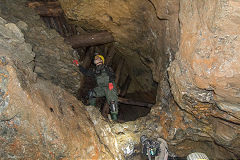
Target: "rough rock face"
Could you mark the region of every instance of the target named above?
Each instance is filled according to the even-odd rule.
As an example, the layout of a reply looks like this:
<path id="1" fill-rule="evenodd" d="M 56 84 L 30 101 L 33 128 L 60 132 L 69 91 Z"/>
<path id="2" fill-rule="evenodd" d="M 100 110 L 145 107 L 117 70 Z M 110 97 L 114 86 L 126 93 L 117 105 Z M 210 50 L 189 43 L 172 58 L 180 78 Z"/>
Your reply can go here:
<path id="1" fill-rule="evenodd" d="M 153 63 L 149 65 L 152 71 L 154 80 L 158 82 L 158 86 L 156 98 L 156 105 L 160 105 L 163 107 L 167 107 L 172 104 L 171 103 L 172 96 L 170 90 L 170 86 L 168 80 L 167 69 L 170 62 L 174 60 L 175 54 L 178 51 L 180 34 L 179 13 L 180 0 L 151 0 L 153 7 L 154 5 L 155 11 L 156 16 L 157 15 L 158 19 L 164 22 L 165 29 L 164 30 L 164 37 L 163 42 L 164 48 L 163 53 L 159 53 L 159 52 L 154 56 L 153 57 Z M 157 44 L 155 45 L 159 45 L 161 44 Z"/>
<path id="2" fill-rule="evenodd" d="M 26 38 L 24 39 L 29 43 L 28 46 L 22 46 L 13 49 L 22 52 L 22 50 L 26 50 L 26 52 L 30 52 L 35 53 L 28 57 L 26 55 L 24 60 L 32 64 L 33 64 L 34 71 L 39 76 L 56 84 L 67 90 L 72 93 L 76 93 L 80 86 L 80 74 L 78 74 L 78 68 L 73 65 L 71 61 L 75 58 L 79 58 L 74 53 L 71 46 L 65 44 L 63 38 L 54 30 L 48 29 L 40 18 L 33 10 L 26 7 L 26 0 L 9 1 L 4 0 L 0 2 L 0 16 L 11 22 L 16 23 L 17 25 L 24 34 L 18 35 Z M 4 39 L 3 44 L 10 43 Z M 23 56 L 22 54 L 17 56 Z"/>
<path id="3" fill-rule="evenodd" d="M 239 80 L 240 66 L 239 62 L 240 58 L 239 49 L 240 51 L 239 12 L 239 2 L 232 0 L 227 0 L 219 1 L 215 0 L 199 1 L 188 1 L 180 0 L 180 7 L 181 38 L 179 51 L 176 56 L 176 58 L 169 68 L 169 72 L 172 92 L 175 100 L 181 108 L 192 114 L 200 121 L 210 128 L 205 132 L 213 138 L 216 143 L 226 148 L 240 157 L 239 153 L 240 149 L 240 115 L 239 96 L 240 82 Z"/>
<path id="4" fill-rule="evenodd" d="M 80 102 L 69 93 L 49 82 L 36 78 L 36 74 L 32 70 L 32 66 L 29 62 L 34 54 L 27 49 L 32 46 L 24 41 L 23 34 L 17 26 L 13 23 L 9 23 L 0 17 L 0 42 L 8 41 L 10 43 L 1 43 L 0 50 L 0 149 L 0 155 L 1 159 L 88 159 L 114 159 L 114 155 L 109 150 L 100 140 L 87 112 L 81 102 Z M 17 52 L 15 48 L 23 47 L 23 49 Z M 24 58 L 29 56 L 29 60 Z"/>

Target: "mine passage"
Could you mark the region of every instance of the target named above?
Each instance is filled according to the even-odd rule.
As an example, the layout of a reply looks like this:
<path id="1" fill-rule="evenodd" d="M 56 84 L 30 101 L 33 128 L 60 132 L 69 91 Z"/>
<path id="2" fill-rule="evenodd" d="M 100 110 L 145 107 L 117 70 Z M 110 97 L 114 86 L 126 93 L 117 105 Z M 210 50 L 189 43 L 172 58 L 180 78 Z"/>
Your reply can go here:
<path id="1" fill-rule="evenodd" d="M 47 27 L 54 29 L 65 38 L 65 42 L 74 48 L 74 53 L 80 57 L 74 60 L 76 66 L 81 66 L 80 71 L 85 74 L 90 71 L 98 68 L 94 62 L 94 57 L 98 54 L 102 57 L 104 62 L 102 62 L 106 69 L 111 68 L 114 80 L 110 80 L 114 83 L 114 95 L 110 92 L 106 94 L 107 85 L 101 89 L 94 87 L 99 86 L 94 78 L 97 74 L 92 73 L 92 77 L 88 73 L 86 77 L 82 77 L 79 82 L 81 86 L 75 95 L 87 105 L 94 105 L 101 109 L 102 115 L 106 117 L 111 112 L 111 108 L 116 112 L 120 121 L 130 121 L 135 120 L 140 117 L 146 116 L 150 111 L 151 107 L 155 104 L 158 83 L 154 81 L 151 69 L 142 62 L 141 56 L 137 54 L 133 55 L 123 55 L 115 44 L 116 42 L 111 32 L 106 31 L 88 30 L 83 29 L 79 30 L 80 26 L 75 24 L 71 24 L 71 23 L 60 9 L 61 8 L 58 2 L 50 1 L 52 2 L 44 2 L 41 1 L 37 2 L 32 2 L 28 3 L 28 6 L 37 10 Z M 90 96 L 97 96 L 93 98 L 97 98 L 98 103 L 92 102 L 93 100 Z M 46 10 L 46 7 L 51 8 L 56 8 L 53 10 Z M 119 98 L 112 98 L 115 94 Z M 115 107 L 111 107 L 112 102 L 113 103 Z M 105 74 L 111 73 L 109 71 Z M 96 92 L 97 88 L 99 92 Z"/>
<path id="2" fill-rule="evenodd" d="M 193 1 L 177 0 L 66 0 L 45 1 L 25 0 L 0 0 L 0 155 L 1 159 L 142 159 L 156 159 L 164 153 L 164 158 L 167 154 L 169 159 L 192 159 L 197 158 L 208 159 L 239 159 L 240 155 L 239 124 L 239 59 L 239 3 L 235 0 L 197 0 Z"/>

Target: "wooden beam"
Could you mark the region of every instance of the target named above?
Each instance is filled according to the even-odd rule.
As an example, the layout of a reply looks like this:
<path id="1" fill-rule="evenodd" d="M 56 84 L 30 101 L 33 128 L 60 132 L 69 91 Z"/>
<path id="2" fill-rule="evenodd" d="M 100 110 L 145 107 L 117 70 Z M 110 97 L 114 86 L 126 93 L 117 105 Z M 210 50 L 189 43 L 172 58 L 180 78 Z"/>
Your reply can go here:
<path id="1" fill-rule="evenodd" d="M 66 25 L 67 23 L 64 17 L 62 16 L 59 17 L 59 18 L 63 28 L 64 32 L 64 36 L 67 36 L 65 37 L 69 36 L 68 33 L 69 33 Z"/>
<path id="2" fill-rule="evenodd" d="M 76 26 L 73 24 L 71 24 L 72 32 L 73 30 L 73 35 L 77 35 L 77 33 Z"/>
<path id="3" fill-rule="evenodd" d="M 58 1 L 54 2 L 41 2 L 37 1 L 39 2 L 35 1 L 37 2 L 28 2 L 28 7 L 35 9 L 35 8 L 39 7 L 43 7 L 52 8 L 61 7 L 59 2 Z"/>
<path id="4" fill-rule="evenodd" d="M 60 34 L 63 36 L 64 36 L 63 26 L 62 25 L 60 17 L 56 17 L 57 26 L 58 26 Z"/>
<path id="5" fill-rule="evenodd" d="M 107 57 L 108 53 L 109 46 L 112 45 L 110 43 L 105 45 L 104 46 L 104 52 L 103 50 L 104 54 L 104 57 Z M 105 62 L 106 62 L 106 61 L 105 60 Z"/>
<path id="6" fill-rule="evenodd" d="M 40 8 L 36 9 L 35 9 L 37 13 L 41 16 L 56 17 L 60 16 L 61 14 L 62 16 L 63 10 L 60 8 L 52 9 L 42 8 L 38 9 Z"/>
<path id="7" fill-rule="evenodd" d="M 131 82 L 131 77 L 128 75 L 126 79 L 121 87 L 120 94 L 121 97 L 124 97 L 126 95 Z"/>
<path id="8" fill-rule="evenodd" d="M 56 17 L 62 15 L 64 13 L 59 3 L 60 2 L 29 2 L 28 5 L 28 7 L 32 8 L 41 16 L 45 16 Z"/>
<path id="9" fill-rule="evenodd" d="M 42 17 L 43 20 L 48 28 L 51 28 L 49 20 L 49 17 Z"/>
<path id="10" fill-rule="evenodd" d="M 107 102 L 106 101 L 103 107 L 102 112 L 101 112 L 104 117 L 107 117 L 108 114 L 110 109 L 109 110 L 109 106 Z"/>
<path id="11" fill-rule="evenodd" d="M 114 39 L 111 33 L 110 33 L 106 31 L 102 31 L 104 32 L 94 33 L 88 33 L 79 35 L 75 35 L 70 37 L 65 38 L 65 42 L 69 44 L 75 49 L 82 47 L 93 46 L 95 46 L 112 42 L 114 41 Z"/>
<path id="12" fill-rule="evenodd" d="M 113 58 L 115 54 L 115 52 L 114 45 L 112 44 L 108 47 L 107 51 L 106 62 L 107 65 L 111 65 L 109 64 L 111 63 Z"/>
<path id="13" fill-rule="evenodd" d="M 52 29 L 58 30 L 57 29 L 56 25 L 54 21 L 54 17 L 50 17 L 50 22 L 52 27 L 53 25 L 53 28 Z"/>
<path id="14" fill-rule="evenodd" d="M 95 51 L 95 47 L 89 47 L 86 53 L 86 55 L 83 61 L 82 67 L 83 66 L 85 68 L 89 68 L 90 64 L 91 66 L 92 59 L 92 55 L 93 55 Z"/>
<path id="15" fill-rule="evenodd" d="M 120 61 L 116 70 L 116 74 L 115 72 L 116 76 L 115 83 L 118 85 L 121 73 L 125 60 L 124 59 L 120 59 Z"/>
<path id="16" fill-rule="evenodd" d="M 132 105 L 142 107 L 150 108 L 154 105 L 152 104 L 147 103 L 143 102 L 140 102 L 128 99 L 120 97 L 118 97 L 118 102 L 124 104 Z"/>

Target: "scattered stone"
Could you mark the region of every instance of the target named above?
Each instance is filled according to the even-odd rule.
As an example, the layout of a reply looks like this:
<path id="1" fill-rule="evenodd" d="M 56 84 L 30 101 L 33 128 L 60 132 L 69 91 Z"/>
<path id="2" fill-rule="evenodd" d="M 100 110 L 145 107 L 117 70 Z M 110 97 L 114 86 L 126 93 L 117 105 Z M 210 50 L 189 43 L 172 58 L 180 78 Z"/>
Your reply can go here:
<path id="1" fill-rule="evenodd" d="M 18 27 L 19 28 L 23 31 L 27 31 L 28 30 L 28 26 L 25 22 L 21 21 L 20 21 L 16 24 Z"/>

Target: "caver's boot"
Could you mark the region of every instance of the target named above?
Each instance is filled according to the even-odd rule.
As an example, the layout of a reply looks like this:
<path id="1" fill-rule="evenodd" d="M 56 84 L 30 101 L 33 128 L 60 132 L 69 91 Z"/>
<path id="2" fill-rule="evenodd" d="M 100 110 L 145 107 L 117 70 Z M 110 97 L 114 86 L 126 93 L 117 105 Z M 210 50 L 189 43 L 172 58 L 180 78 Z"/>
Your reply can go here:
<path id="1" fill-rule="evenodd" d="M 117 121 L 118 117 L 117 118 L 118 114 L 116 113 L 111 112 L 111 118 L 113 121 Z"/>
<path id="2" fill-rule="evenodd" d="M 90 106 L 96 106 L 96 97 L 94 95 L 94 91 L 92 90 L 91 89 L 88 93 L 88 102 Z"/>
<path id="3" fill-rule="evenodd" d="M 111 119 L 114 121 L 117 121 L 118 117 L 118 107 L 116 103 L 114 102 L 116 101 L 112 101 L 110 104 L 110 108 L 111 112 L 110 111 L 111 115 Z"/>

